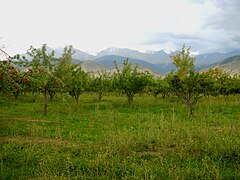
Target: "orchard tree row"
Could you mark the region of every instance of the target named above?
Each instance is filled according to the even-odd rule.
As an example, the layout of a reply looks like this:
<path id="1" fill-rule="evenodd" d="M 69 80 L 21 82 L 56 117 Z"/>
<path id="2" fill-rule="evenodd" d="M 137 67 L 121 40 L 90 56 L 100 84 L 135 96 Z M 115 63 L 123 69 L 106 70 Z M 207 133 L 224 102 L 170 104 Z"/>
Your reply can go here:
<path id="1" fill-rule="evenodd" d="M 171 58 L 173 63 L 177 69 L 176 71 L 171 71 L 167 76 L 155 78 L 147 72 L 139 72 L 137 67 L 128 62 L 128 59 L 125 60 L 123 66 L 119 67 L 115 61 L 115 72 L 100 72 L 96 75 L 91 75 L 83 70 L 79 64 L 72 63 L 74 53 L 72 46 L 66 46 L 60 58 L 56 58 L 54 52 L 48 53 L 45 43 L 39 50 L 31 46 L 27 53 L 30 60 L 18 55 L 11 57 L 1 49 L 1 53 L 7 56 L 6 60 L 0 61 L 0 93 L 8 96 L 12 95 L 17 99 L 20 94 L 25 94 L 30 93 L 35 97 L 39 94 L 43 94 L 44 104 L 44 114 L 47 114 L 47 97 L 49 95 L 51 102 L 57 93 L 72 95 L 78 105 L 80 95 L 85 92 L 96 92 L 100 101 L 105 94 L 109 92 L 114 92 L 121 93 L 126 95 L 129 106 L 132 105 L 134 97 L 137 93 L 146 93 L 155 97 L 159 95 L 164 97 L 174 95 L 183 100 L 188 105 L 191 115 L 194 116 L 194 108 L 198 100 L 202 97 L 236 94 L 240 94 L 240 79 L 238 75 L 233 76 L 219 69 L 209 69 L 208 71 L 199 73 L 195 71 L 194 58 L 190 56 L 190 48 L 186 49 L 184 45 L 181 51 Z"/>

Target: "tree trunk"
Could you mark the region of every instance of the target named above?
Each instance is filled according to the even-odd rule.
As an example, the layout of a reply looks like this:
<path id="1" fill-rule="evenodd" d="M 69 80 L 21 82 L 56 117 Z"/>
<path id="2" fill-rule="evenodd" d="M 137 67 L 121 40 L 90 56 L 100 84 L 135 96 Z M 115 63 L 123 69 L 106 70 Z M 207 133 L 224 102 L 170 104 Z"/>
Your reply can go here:
<path id="1" fill-rule="evenodd" d="M 55 93 L 50 91 L 49 90 L 50 101 L 52 102 L 55 95 Z"/>
<path id="2" fill-rule="evenodd" d="M 128 104 L 130 106 L 132 106 L 133 100 L 134 95 L 130 94 L 128 96 L 127 94 Z"/>
<path id="3" fill-rule="evenodd" d="M 165 98 L 166 94 L 164 93 L 162 93 L 162 98 Z"/>
<path id="4" fill-rule="evenodd" d="M 99 92 L 98 97 L 99 102 L 101 102 L 102 98 L 104 93 L 103 92 Z"/>
<path id="5" fill-rule="evenodd" d="M 15 92 L 13 92 L 15 99 L 17 99 L 19 94 L 19 90 Z"/>
<path id="6" fill-rule="evenodd" d="M 189 105 L 191 117 L 194 117 L 194 105 L 191 103 L 187 104 Z"/>
<path id="7" fill-rule="evenodd" d="M 44 94 L 43 92 L 44 96 L 44 114 L 47 114 L 47 91 L 48 90 L 44 89 Z"/>
<path id="8" fill-rule="evenodd" d="M 185 102 L 189 107 L 191 117 L 194 117 L 194 105 L 195 105 L 189 98 L 185 97 L 183 99 Z"/>
<path id="9" fill-rule="evenodd" d="M 75 98 L 77 106 L 78 106 L 79 102 L 79 96 L 76 95 Z"/>
<path id="10" fill-rule="evenodd" d="M 32 99 L 33 97 L 32 102 L 35 102 L 37 98 L 38 93 L 34 93 L 33 91 L 32 95 Z"/>
<path id="11" fill-rule="evenodd" d="M 51 94 L 50 96 L 50 100 L 52 103 L 54 95 Z"/>

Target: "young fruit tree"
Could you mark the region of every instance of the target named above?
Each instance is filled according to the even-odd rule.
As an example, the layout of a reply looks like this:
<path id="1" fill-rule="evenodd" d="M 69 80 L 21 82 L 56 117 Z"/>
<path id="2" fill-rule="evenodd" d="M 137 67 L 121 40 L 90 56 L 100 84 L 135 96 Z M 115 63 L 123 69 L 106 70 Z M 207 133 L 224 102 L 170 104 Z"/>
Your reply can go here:
<path id="1" fill-rule="evenodd" d="M 195 63 L 195 58 L 191 57 L 190 52 L 190 48 L 186 49 L 185 50 L 185 46 L 183 46 L 182 50 L 174 56 L 171 57 L 172 60 L 174 65 L 176 66 L 177 70 L 176 72 L 173 72 L 168 75 L 169 83 L 171 87 L 173 92 L 178 96 L 178 98 L 183 100 L 189 108 L 191 116 L 194 117 L 194 109 L 196 104 L 200 98 L 204 96 L 204 91 L 208 85 L 208 82 L 205 81 L 205 75 L 200 73 L 196 72 L 194 68 L 195 68 L 194 61 Z"/>
<path id="2" fill-rule="evenodd" d="M 114 77 L 114 85 L 116 90 L 116 88 L 118 89 L 124 93 L 126 94 L 128 103 L 130 107 L 132 105 L 134 96 L 135 94 L 143 92 L 144 90 L 147 86 L 150 80 L 151 75 L 147 73 L 143 72 L 138 72 L 137 67 L 136 65 L 133 69 L 132 66 L 132 64 L 128 62 L 128 59 L 126 59 L 123 64 L 123 66 L 122 70 L 119 69 L 115 60 L 114 62 L 116 70 L 116 73 Z"/>
<path id="3" fill-rule="evenodd" d="M 79 97 L 82 93 L 86 92 L 89 88 L 90 82 L 89 84 L 90 77 L 88 73 L 82 70 L 81 66 L 75 67 L 73 65 L 70 71 L 69 70 L 70 74 L 68 77 L 68 80 L 65 85 L 66 90 L 71 96 L 75 98 L 77 105 L 79 104 Z"/>
<path id="4" fill-rule="evenodd" d="M 54 59 L 54 51 L 50 52 L 52 53 L 47 53 L 47 47 L 45 43 L 40 49 L 38 49 L 31 47 L 29 51 L 28 50 L 28 54 L 32 59 L 32 60 L 30 64 L 31 68 L 29 68 L 29 72 L 30 76 L 29 76 L 31 83 L 31 88 L 35 88 L 31 90 L 37 92 L 39 91 L 43 93 L 44 99 L 44 114 L 47 114 L 47 92 L 51 91 L 54 87 L 55 90 L 56 88 L 61 89 L 63 85 L 62 81 L 54 75 L 54 66 L 56 59 L 55 57 Z"/>
<path id="5" fill-rule="evenodd" d="M 71 71 L 77 67 L 77 66 L 72 64 L 73 57 L 74 51 L 73 52 L 73 48 L 70 44 L 70 46 L 65 46 L 63 50 L 63 52 L 60 58 L 57 58 L 56 63 L 54 67 L 54 70 L 53 75 L 63 83 L 63 87 L 62 89 L 56 88 L 54 85 L 52 89 L 49 89 L 50 100 L 56 95 L 54 94 L 61 92 L 61 93 L 66 92 L 67 92 L 67 88 L 66 88 L 70 78 L 71 78 Z"/>
<path id="6" fill-rule="evenodd" d="M 169 95 L 170 91 L 170 88 L 168 83 L 165 78 L 161 77 L 155 78 L 152 77 L 150 80 L 149 85 L 147 87 L 147 92 L 150 96 L 151 95 L 155 97 L 155 100 L 159 94 L 161 94 L 163 98 L 167 95 Z"/>
<path id="7" fill-rule="evenodd" d="M 107 92 L 111 91 L 111 78 L 110 74 L 104 71 L 100 72 L 99 73 L 96 77 L 93 78 L 92 86 L 92 90 L 98 93 L 98 98 L 99 102 L 101 101 L 103 97 Z"/>

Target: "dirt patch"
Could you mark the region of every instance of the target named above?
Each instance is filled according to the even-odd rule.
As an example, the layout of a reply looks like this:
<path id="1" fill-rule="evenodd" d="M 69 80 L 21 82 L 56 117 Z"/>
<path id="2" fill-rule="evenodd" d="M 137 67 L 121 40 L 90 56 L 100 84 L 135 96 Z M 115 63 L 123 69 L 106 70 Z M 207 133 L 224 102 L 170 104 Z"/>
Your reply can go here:
<path id="1" fill-rule="evenodd" d="M 39 119 L 34 119 L 30 117 L 24 117 L 20 118 L 16 117 L 0 117 L 0 120 L 4 120 L 17 121 L 22 121 L 35 122 L 50 123 L 57 123 L 61 122 L 57 120 L 58 121 L 54 121 Z"/>
<path id="2" fill-rule="evenodd" d="M 83 146 L 82 144 L 75 142 L 65 140 L 61 139 L 44 138 L 36 137 L 26 137 L 16 136 L 14 137 L 6 136 L 4 137 L 0 137 L 0 141 L 3 142 L 12 142 L 20 144 L 29 144 L 46 145 L 53 145 L 67 147 L 78 147 Z"/>

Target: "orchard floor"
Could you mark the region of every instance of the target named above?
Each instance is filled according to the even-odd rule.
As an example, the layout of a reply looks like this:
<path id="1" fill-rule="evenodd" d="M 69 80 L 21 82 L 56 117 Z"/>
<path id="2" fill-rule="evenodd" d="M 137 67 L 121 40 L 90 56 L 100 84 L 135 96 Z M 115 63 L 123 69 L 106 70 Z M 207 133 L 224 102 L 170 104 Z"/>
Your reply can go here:
<path id="1" fill-rule="evenodd" d="M 213 97 L 201 99 L 195 110 L 196 118 L 189 117 L 189 111 L 187 106 L 181 102 L 177 102 L 177 98 L 154 98 L 146 95 L 134 97 L 134 103 L 132 107 L 127 106 L 125 96 L 106 95 L 102 102 L 98 102 L 96 94 L 83 94 L 80 98 L 79 106 L 77 106 L 72 98 L 59 96 L 48 104 L 48 114 L 43 116 L 43 100 L 41 95 L 33 103 L 31 95 L 22 96 L 17 99 L 0 96 L 0 179 L 132 179 L 240 179 L 240 96 L 220 97 Z"/>

